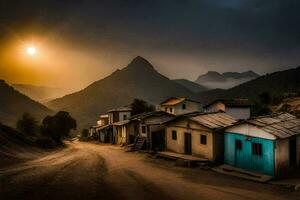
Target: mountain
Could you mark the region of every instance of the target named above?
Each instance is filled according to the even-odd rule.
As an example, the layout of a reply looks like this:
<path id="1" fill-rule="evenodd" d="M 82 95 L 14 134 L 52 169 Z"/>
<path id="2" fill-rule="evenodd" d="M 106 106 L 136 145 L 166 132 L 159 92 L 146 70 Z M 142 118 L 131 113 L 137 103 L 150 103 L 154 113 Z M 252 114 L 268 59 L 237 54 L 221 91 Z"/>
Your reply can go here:
<path id="1" fill-rule="evenodd" d="M 243 73 L 235 72 L 224 72 L 222 75 L 227 78 L 233 78 L 237 79 L 244 78 L 256 78 L 260 76 L 256 73 L 250 70 L 251 71 L 241 72 Z"/>
<path id="2" fill-rule="evenodd" d="M 294 93 L 299 92 L 300 88 L 300 67 L 296 68 L 277 72 L 261 76 L 255 79 L 232 88 L 227 90 L 221 89 L 217 89 L 198 93 L 199 100 L 206 103 L 213 100 L 217 98 L 247 98 L 252 99 L 256 98 L 260 94 L 266 92 L 273 96 L 281 96 L 287 93 Z"/>
<path id="3" fill-rule="evenodd" d="M 208 90 L 208 89 L 203 86 L 200 85 L 194 82 L 184 79 L 177 79 L 173 80 L 173 81 L 183 86 L 189 90 L 195 93 L 196 93 Z"/>
<path id="4" fill-rule="evenodd" d="M 173 96 L 180 96 L 193 97 L 194 94 L 181 85 L 169 79 L 157 72 L 151 64 L 142 57 L 138 56 L 126 67 L 121 70 L 117 70 L 107 77 L 93 83 L 86 88 L 78 92 L 70 94 L 47 103 L 50 108 L 57 110 L 65 110 L 70 112 L 77 120 L 81 127 L 86 127 L 95 124 L 100 114 L 105 112 L 110 109 L 121 106 L 128 105 L 132 102 L 134 98 L 140 98 L 153 104 L 158 103 L 167 98 Z"/>
<path id="5" fill-rule="evenodd" d="M 224 89 L 228 89 L 243 83 L 254 79 L 258 77 L 259 77 L 259 75 L 252 71 L 242 72 L 243 73 L 235 72 L 225 72 L 222 74 L 219 73 L 214 71 L 210 71 L 203 75 L 200 75 L 195 82 L 207 88 L 212 89 L 217 89 L 215 88 Z"/>
<path id="6" fill-rule="evenodd" d="M 48 114 L 52 113 L 51 112 L 48 108 L 41 104 L 33 100 L 21 93 L 16 90 L 12 87 L 7 84 L 4 80 L 0 80 L 0 121 L 6 124 L 14 126 L 16 122 L 24 112 L 28 112 L 35 116 L 38 119 L 40 119 Z"/>
<path id="7" fill-rule="evenodd" d="M 24 84 L 12 84 L 13 87 L 17 90 L 31 98 L 39 102 L 43 103 L 51 100 L 56 98 L 64 96 L 68 92 L 65 90 L 60 88 L 56 88 L 39 86 Z"/>

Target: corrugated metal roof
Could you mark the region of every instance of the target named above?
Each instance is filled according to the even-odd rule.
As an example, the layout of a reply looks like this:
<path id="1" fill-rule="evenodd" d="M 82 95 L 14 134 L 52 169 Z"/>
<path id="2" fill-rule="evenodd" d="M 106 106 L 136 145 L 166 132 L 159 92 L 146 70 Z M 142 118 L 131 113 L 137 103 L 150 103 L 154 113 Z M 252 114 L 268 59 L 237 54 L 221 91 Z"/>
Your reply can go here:
<path id="1" fill-rule="evenodd" d="M 130 118 L 132 120 L 140 120 L 145 119 L 151 117 L 169 116 L 173 116 L 175 115 L 162 111 L 155 111 L 151 112 L 148 112 L 135 115 Z"/>
<path id="2" fill-rule="evenodd" d="M 251 119 L 246 121 L 248 123 L 258 127 L 267 132 L 279 138 L 287 138 L 294 135 L 300 134 L 300 119 L 298 119 L 294 116 L 288 113 L 279 113 L 277 114 L 269 115 Z"/>
<path id="3" fill-rule="evenodd" d="M 122 112 L 123 110 L 123 112 L 127 111 L 131 111 L 132 109 L 128 106 L 123 106 L 125 107 L 121 107 L 109 110 L 108 113 L 113 112 Z"/>
<path id="4" fill-rule="evenodd" d="M 208 128 L 213 129 L 218 129 L 227 127 L 232 125 L 237 122 L 234 118 L 227 114 L 223 112 L 218 112 L 216 113 L 202 113 L 195 116 L 192 116 L 188 119 L 190 119 Z"/>

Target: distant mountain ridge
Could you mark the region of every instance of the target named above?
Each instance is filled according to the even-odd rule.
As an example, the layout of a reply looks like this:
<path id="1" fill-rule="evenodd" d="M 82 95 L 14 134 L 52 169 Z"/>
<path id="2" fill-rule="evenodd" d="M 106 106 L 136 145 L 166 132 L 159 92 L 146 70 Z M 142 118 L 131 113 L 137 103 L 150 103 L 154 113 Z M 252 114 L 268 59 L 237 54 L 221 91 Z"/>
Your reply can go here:
<path id="1" fill-rule="evenodd" d="M 287 93 L 295 93 L 300 91 L 300 67 L 297 68 L 280 71 L 258 77 L 258 78 L 226 90 L 222 89 L 217 89 L 198 93 L 198 100 L 202 101 L 203 103 L 207 103 L 217 98 L 247 98 L 252 99 L 256 98 L 260 94 L 266 92 L 273 96 L 280 95 Z"/>
<path id="2" fill-rule="evenodd" d="M 52 111 L 50 110 L 45 106 L 31 99 L 25 95 L 16 90 L 11 86 L 7 84 L 4 80 L 0 80 L 0 122 L 13 126 L 15 126 L 16 121 L 19 119 L 24 112 L 28 112 L 32 114 L 38 119 L 40 119 L 48 114 L 52 113 Z"/>
<path id="3" fill-rule="evenodd" d="M 163 100 L 172 96 L 183 96 L 193 98 L 194 94 L 186 88 L 179 84 L 158 73 L 150 63 L 145 59 L 139 56 L 134 59 L 124 68 L 120 70 L 117 70 L 107 77 L 93 83 L 81 91 L 67 95 L 49 102 L 46 105 L 55 110 L 65 110 L 70 112 L 77 119 L 81 126 L 88 126 L 94 124 L 98 118 L 99 114 L 103 113 L 112 108 L 121 106 L 128 105 L 132 102 L 134 98 L 140 98 L 152 103 L 158 103 Z"/>
<path id="4" fill-rule="evenodd" d="M 52 100 L 53 99 L 61 97 L 66 94 L 68 93 L 67 90 L 59 88 L 48 87 L 32 85 L 28 84 L 12 84 L 13 87 L 22 93 L 31 98 L 41 103 Z"/>
<path id="5" fill-rule="evenodd" d="M 238 72 L 225 72 L 221 74 L 219 72 L 213 71 L 209 71 L 205 74 L 200 76 L 195 80 L 195 84 L 196 83 L 210 89 L 214 89 L 218 88 L 223 89 L 227 89 L 238 85 L 256 78 L 260 76 L 256 73 L 252 71 L 248 71 L 240 73 Z"/>
<path id="6" fill-rule="evenodd" d="M 183 86 L 189 90 L 195 93 L 202 92 L 207 90 L 209 89 L 205 87 L 194 82 L 184 79 L 174 79 L 173 81 Z"/>

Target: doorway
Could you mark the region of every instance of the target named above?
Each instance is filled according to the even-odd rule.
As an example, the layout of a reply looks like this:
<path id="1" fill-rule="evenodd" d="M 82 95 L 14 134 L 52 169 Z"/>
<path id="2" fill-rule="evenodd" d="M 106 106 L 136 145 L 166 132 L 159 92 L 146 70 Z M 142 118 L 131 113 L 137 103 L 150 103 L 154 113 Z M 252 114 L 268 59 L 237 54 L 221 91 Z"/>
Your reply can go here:
<path id="1" fill-rule="evenodd" d="M 192 137 L 190 133 L 185 133 L 185 154 L 191 155 L 192 153 Z"/>
<path id="2" fill-rule="evenodd" d="M 297 158 L 296 143 L 296 137 L 294 137 L 290 139 L 289 142 L 289 154 L 290 166 L 295 166 L 297 164 L 297 160 L 296 156 Z"/>

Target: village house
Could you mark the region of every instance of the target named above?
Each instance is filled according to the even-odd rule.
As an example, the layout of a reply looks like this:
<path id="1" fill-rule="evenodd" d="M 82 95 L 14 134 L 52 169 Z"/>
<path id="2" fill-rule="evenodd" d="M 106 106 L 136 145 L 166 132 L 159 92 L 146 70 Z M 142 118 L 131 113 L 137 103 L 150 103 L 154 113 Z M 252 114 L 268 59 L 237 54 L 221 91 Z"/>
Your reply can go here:
<path id="1" fill-rule="evenodd" d="M 194 112 L 204 111 L 203 110 L 201 103 L 183 97 L 181 98 L 173 97 L 163 101 L 160 105 L 160 110 L 171 114 L 178 115 Z"/>
<path id="2" fill-rule="evenodd" d="M 127 145 L 132 144 L 135 142 L 135 138 L 138 136 L 139 132 L 138 128 L 139 122 L 135 120 L 122 120 L 124 121 L 115 122 L 113 125 L 113 132 L 114 130 L 116 137 L 117 135 L 117 141 L 116 143 L 120 145 Z"/>
<path id="3" fill-rule="evenodd" d="M 132 123 L 133 123 L 135 128 L 134 129 L 138 131 L 138 137 L 144 139 L 145 143 L 145 148 L 152 150 L 158 151 L 161 150 L 165 150 L 166 146 L 165 126 L 164 123 L 176 117 L 175 116 L 175 115 L 162 111 L 154 111 L 152 112 L 144 113 L 136 115 L 131 118 Z"/>
<path id="4" fill-rule="evenodd" d="M 119 138 L 118 132 L 120 124 L 124 122 L 125 121 L 126 123 L 131 116 L 131 109 L 132 108 L 124 106 L 126 107 L 115 108 L 117 109 L 112 109 L 107 112 L 107 114 L 100 115 L 100 117 L 98 121 L 97 120 L 97 125 L 95 126 L 90 127 L 90 134 L 92 135 L 96 135 L 96 138 L 100 141 L 98 142 L 107 143 L 113 143 L 111 144 L 119 143 Z M 121 130 L 120 133 L 122 132 Z"/>
<path id="5" fill-rule="evenodd" d="M 298 119 L 294 116 L 287 113 L 280 113 L 267 116 L 263 116 L 240 122 L 232 126 L 225 129 L 224 137 L 225 153 L 225 164 L 248 171 L 269 175 L 275 177 L 280 177 L 285 175 L 289 169 L 300 165 L 300 119 Z"/>
<path id="6" fill-rule="evenodd" d="M 108 122 L 109 124 L 113 124 L 113 123 L 129 119 L 131 116 L 131 108 L 127 106 L 123 106 L 125 107 L 121 107 L 114 109 L 112 109 L 107 112 L 108 114 Z"/>
<path id="7" fill-rule="evenodd" d="M 177 153 L 191 155 L 203 158 L 213 162 L 223 162 L 223 157 L 224 137 L 223 132 L 224 128 L 234 124 L 237 121 L 229 115 L 223 112 L 207 113 L 200 113 L 198 112 L 179 116 L 170 121 L 165 123 L 166 127 L 166 150 Z"/>
<path id="8" fill-rule="evenodd" d="M 100 115 L 100 117 L 98 121 L 97 120 L 97 125 L 102 126 L 107 125 L 109 122 L 109 115 L 107 114 L 102 114 L 104 115 Z"/>
<path id="9" fill-rule="evenodd" d="M 221 111 L 225 112 L 233 117 L 238 120 L 245 119 L 249 119 L 251 115 L 251 106 L 252 106 L 251 102 L 247 99 L 218 99 L 205 106 L 204 107 L 204 111 L 207 112 L 216 112 Z"/>

